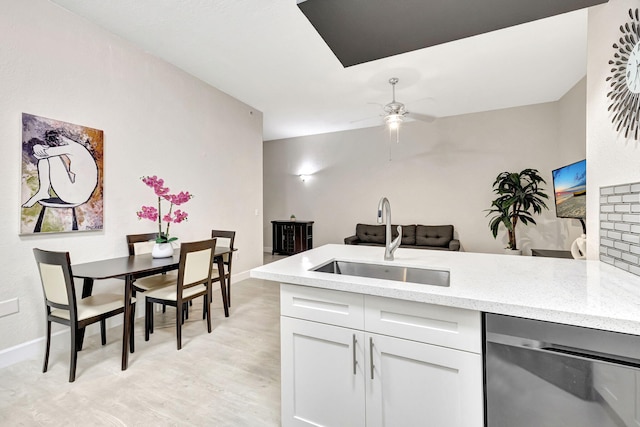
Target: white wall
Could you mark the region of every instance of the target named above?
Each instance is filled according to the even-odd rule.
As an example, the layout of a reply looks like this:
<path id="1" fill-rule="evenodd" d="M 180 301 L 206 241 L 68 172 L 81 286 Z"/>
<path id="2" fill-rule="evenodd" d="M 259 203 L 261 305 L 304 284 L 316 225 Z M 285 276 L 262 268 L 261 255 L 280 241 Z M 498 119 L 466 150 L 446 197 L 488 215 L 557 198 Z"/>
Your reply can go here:
<path id="1" fill-rule="evenodd" d="M 383 127 L 372 128 L 265 142 L 264 151 L 264 245 L 271 245 L 271 220 L 286 219 L 293 213 L 299 219 L 314 220 L 314 245 L 343 242 L 344 237 L 354 234 L 356 222 L 375 223 L 377 206 L 380 196 L 387 196 L 391 202 L 393 223 L 453 224 L 464 250 L 478 252 L 502 252 L 507 243 L 506 232 L 493 239 L 489 229 L 485 209 L 489 208 L 493 198 L 492 183 L 501 171 L 516 172 L 528 167 L 538 169 L 547 182 L 550 210 L 538 219 L 538 227 L 519 226 L 517 230 L 519 245 L 527 254 L 531 248 L 569 249 L 571 242 L 582 233 L 579 221 L 555 218 L 551 170 L 585 158 L 585 82 L 583 78 L 561 101 L 550 103 L 439 119 L 433 123 L 411 122 L 402 127 L 400 144 L 392 143 Z M 297 176 L 302 173 L 312 174 L 306 182 L 301 182 Z"/>
<path id="2" fill-rule="evenodd" d="M 589 259 L 599 259 L 599 187 L 640 181 L 640 149 L 639 142 L 632 139 L 625 139 L 623 135 L 616 133 L 611 120 L 612 116 L 607 110 L 609 103 L 606 95 L 610 88 L 606 79 L 610 74 L 608 61 L 612 59 L 615 51 L 612 45 L 621 37 L 619 26 L 629 21 L 627 10 L 640 7 L 638 0 L 611 0 L 605 4 L 590 9 L 588 23 L 588 41 L 589 47 L 587 97 L 587 187 L 588 220 L 587 225 L 587 254 Z"/>
<path id="3" fill-rule="evenodd" d="M 3 154 L 0 160 L 0 182 L 4 183 L 0 223 L 2 274 L 0 285 L 0 302 L 19 297 L 19 313 L 0 317 L 0 350 L 43 337 L 45 324 L 42 291 L 32 252 L 33 247 L 69 251 L 74 263 L 126 255 L 125 234 L 155 231 L 155 223 L 138 220 L 135 214 L 141 205 L 154 203 L 154 195 L 140 180 L 140 176 L 156 174 L 164 178 L 172 190 L 187 190 L 196 196 L 183 208 L 190 214 L 189 221 L 172 227 L 173 233 L 183 241 L 208 238 L 213 228 L 238 230 L 236 243 L 240 250 L 233 266 L 237 273 L 262 264 L 262 217 L 254 214 L 255 209 L 262 210 L 262 113 L 250 107 L 45 0 L 3 1 L 0 23 L 0 140 Z M 104 130 L 104 208 L 105 226 L 102 232 L 18 237 L 21 200 L 20 185 L 21 116 L 24 112 Z"/>

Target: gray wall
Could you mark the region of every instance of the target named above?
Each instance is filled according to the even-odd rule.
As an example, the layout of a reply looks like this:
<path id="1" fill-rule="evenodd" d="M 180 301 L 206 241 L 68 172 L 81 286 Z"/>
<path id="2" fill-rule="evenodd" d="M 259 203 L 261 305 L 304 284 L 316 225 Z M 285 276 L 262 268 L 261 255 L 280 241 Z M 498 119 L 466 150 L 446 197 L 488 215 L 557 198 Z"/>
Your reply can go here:
<path id="1" fill-rule="evenodd" d="M 380 127 L 265 142 L 264 150 L 264 243 L 268 251 L 271 245 L 271 220 L 288 218 L 293 213 L 298 219 L 315 220 L 314 244 L 342 243 L 343 238 L 354 233 L 356 222 L 375 223 L 378 200 L 385 195 L 391 200 L 393 223 L 453 224 L 465 251 L 501 253 L 507 242 L 506 233 L 500 233 L 495 241 L 489 230 L 485 209 L 489 208 L 493 195 L 491 187 L 496 176 L 503 171 L 519 171 L 525 168 L 537 168 L 547 182 L 550 210 L 539 218 L 537 227 L 521 226 L 517 228 L 519 245 L 527 254 L 531 248 L 569 249 L 571 242 L 582 233 L 578 220 L 556 219 L 552 196 L 551 170 L 585 158 L 585 79 L 582 80 L 558 102 L 444 118 L 431 123 L 411 122 L 403 126 L 399 144 L 392 142 L 384 128 Z M 303 173 L 311 176 L 303 183 L 297 176 Z"/>

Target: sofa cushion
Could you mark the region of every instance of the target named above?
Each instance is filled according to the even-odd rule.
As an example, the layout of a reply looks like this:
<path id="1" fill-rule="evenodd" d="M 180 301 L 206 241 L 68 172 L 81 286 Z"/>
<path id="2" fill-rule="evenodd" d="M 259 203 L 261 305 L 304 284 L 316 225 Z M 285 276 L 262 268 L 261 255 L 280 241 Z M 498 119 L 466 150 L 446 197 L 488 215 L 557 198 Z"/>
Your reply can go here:
<path id="1" fill-rule="evenodd" d="M 370 243 L 385 244 L 385 225 L 379 225 L 357 224 L 356 229 L 356 235 L 362 243 Z"/>
<path id="2" fill-rule="evenodd" d="M 442 225 L 436 226 L 416 225 L 416 245 L 421 246 L 448 247 L 449 243 L 453 238 L 453 225 Z"/>
<path id="3" fill-rule="evenodd" d="M 412 245 L 410 246 L 416 245 L 416 225 L 402 225 L 402 234 L 401 245 Z M 395 239 L 398 235 L 397 229 L 397 225 L 392 225 L 392 239 Z"/>

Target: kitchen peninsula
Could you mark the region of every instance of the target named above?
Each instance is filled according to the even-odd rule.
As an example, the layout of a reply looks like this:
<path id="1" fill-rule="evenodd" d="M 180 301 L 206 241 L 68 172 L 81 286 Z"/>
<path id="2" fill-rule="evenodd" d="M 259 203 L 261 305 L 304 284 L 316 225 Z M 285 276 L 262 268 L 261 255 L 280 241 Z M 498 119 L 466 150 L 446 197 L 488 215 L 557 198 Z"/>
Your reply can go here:
<path id="1" fill-rule="evenodd" d="M 282 400 L 283 425 L 390 425 L 412 425 L 427 416 L 435 425 L 484 426 L 482 313 L 492 313 L 636 335 L 640 335 L 640 278 L 598 261 L 407 249 L 397 249 L 394 261 L 383 262 L 384 248 L 341 245 L 327 245 L 251 270 L 251 276 L 281 283 Z M 312 271 L 332 260 L 449 271 L 449 286 L 437 286 Z"/>
<path id="2" fill-rule="evenodd" d="M 640 335 L 640 278 L 598 261 L 458 252 L 410 250 L 401 248 L 396 251 L 396 260 L 391 262 L 383 262 L 384 248 L 337 245 L 327 245 L 251 270 L 251 277 L 286 283 L 408 300 L 555 322 Z M 315 272 L 310 270 L 332 259 L 450 270 L 450 287 L 432 286 Z"/>

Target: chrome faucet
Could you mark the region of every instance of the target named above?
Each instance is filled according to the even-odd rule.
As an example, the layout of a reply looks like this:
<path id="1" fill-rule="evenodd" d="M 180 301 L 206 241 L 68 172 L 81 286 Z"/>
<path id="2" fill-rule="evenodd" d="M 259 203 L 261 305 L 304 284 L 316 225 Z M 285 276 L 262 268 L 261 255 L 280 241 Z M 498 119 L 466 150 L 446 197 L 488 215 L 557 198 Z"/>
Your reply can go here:
<path id="1" fill-rule="evenodd" d="M 377 223 L 381 224 L 383 221 L 383 215 L 386 219 L 385 238 L 385 251 L 384 260 L 392 261 L 394 258 L 393 253 L 400 245 L 402 234 L 402 226 L 397 226 L 398 233 L 398 237 L 392 241 L 391 222 L 391 214 L 390 203 L 386 197 L 382 197 L 379 202 L 377 217 Z"/>

